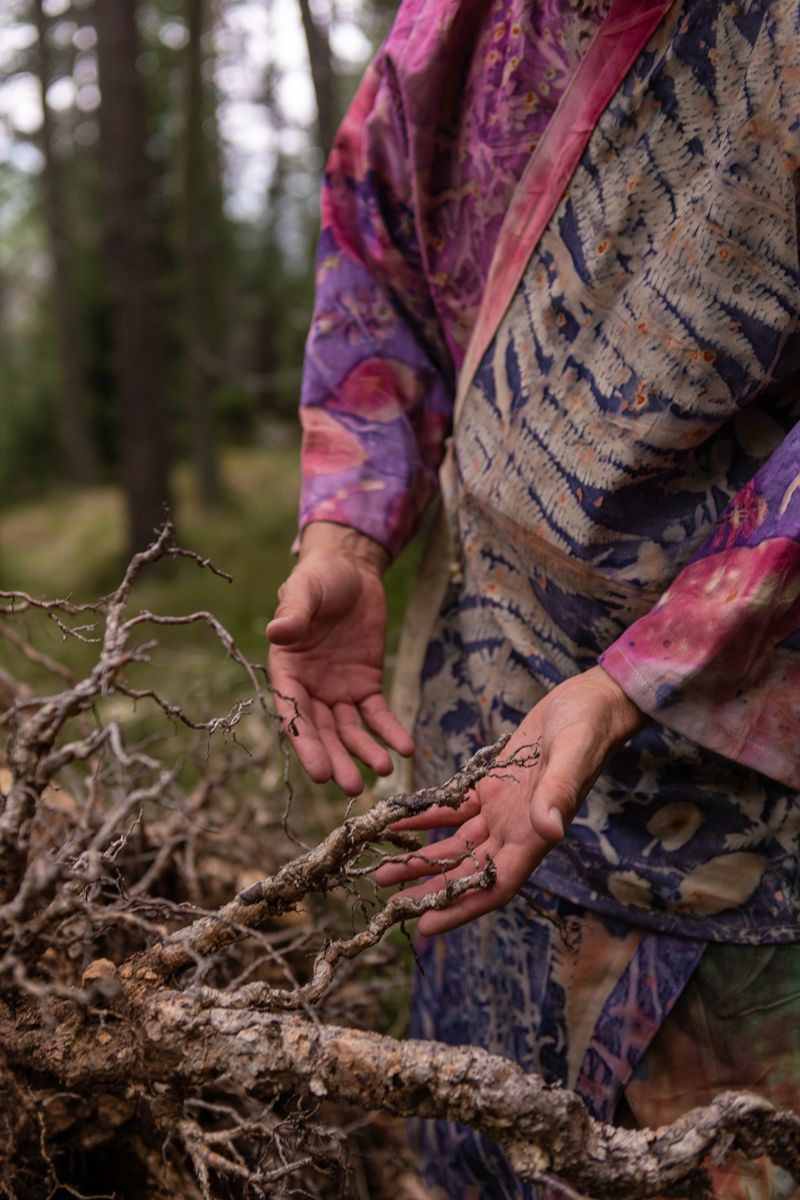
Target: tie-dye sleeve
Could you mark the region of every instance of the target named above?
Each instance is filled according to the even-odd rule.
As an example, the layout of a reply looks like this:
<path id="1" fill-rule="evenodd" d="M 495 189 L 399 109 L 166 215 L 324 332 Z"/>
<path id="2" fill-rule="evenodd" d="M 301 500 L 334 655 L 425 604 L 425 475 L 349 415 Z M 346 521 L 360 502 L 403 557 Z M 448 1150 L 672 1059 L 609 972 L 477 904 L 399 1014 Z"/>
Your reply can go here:
<path id="1" fill-rule="evenodd" d="M 326 169 L 322 200 L 322 229 L 318 252 L 315 312 L 306 349 L 301 406 L 303 432 L 300 528 L 313 520 L 328 520 L 354 527 L 384 545 L 393 556 L 407 541 L 432 492 L 452 411 L 452 366 L 427 283 L 414 212 L 415 185 L 401 98 L 390 58 L 383 52 L 371 66 L 341 127 Z"/>
<path id="2" fill-rule="evenodd" d="M 798 789 L 800 784 L 800 426 L 796 426 L 753 478 L 730 502 L 714 531 L 678 575 L 654 608 L 631 626 L 600 658 L 600 663 L 637 705 L 657 720 L 713 750 Z"/>

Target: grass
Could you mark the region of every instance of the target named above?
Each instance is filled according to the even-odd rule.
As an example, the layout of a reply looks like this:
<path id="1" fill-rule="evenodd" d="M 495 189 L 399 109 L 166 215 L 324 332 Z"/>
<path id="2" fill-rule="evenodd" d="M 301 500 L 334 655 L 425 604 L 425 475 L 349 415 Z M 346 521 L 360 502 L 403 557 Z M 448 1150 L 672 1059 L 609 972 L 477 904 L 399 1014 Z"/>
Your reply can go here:
<path id="1" fill-rule="evenodd" d="M 226 450 L 221 465 L 224 501 L 209 513 L 198 504 L 190 470 L 180 466 L 172 479 L 178 543 L 207 557 L 234 577 L 232 585 L 184 560 L 160 563 L 143 575 L 133 595 L 132 606 L 170 615 L 208 609 L 224 624 L 248 659 L 263 661 L 266 653 L 264 626 L 276 607 L 278 588 L 292 567 L 291 543 L 295 534 L 299 484 L 297 447 Z M 69 596 L 76 601 L 92 601 L 116 586 L 124 566 L 124 511 L 121 492 L 112 486 L 73 491 L 57 491 L 4 512 L 0 526 L 0 587 L 49 598 Z M 153 686 L 199 719 L 225 713 L 247 693 L 247 682 L 204 625 L 158 630 L 152 668 L 132 667 L 128 677 L 139 686 Z M 184 761 L 183 781 L 190 784 L 206 751 L 205 737 L 171 725 L 151 706 L 112 697 L 102 715 L 122 719 L 129 742 L 156 738 L 154 752 L 165 762 Z M 342 816 L 347 802 L 334 786 L 316 787 L 294 767 L 293 780 L 298 798 L 293 817 L 304 838 L 321 838 Z M 96 648 L 64 637 L 51 622 L 33 613 L 12 622 L 36 648 L 82 673 L 95 662 Z M 386 585 L 389 614 L 388 652 L 395 650 L 402 616 L 420 553 L 413 544 L 387 572 Z M 17 650 L 3 638 L 0 617 L 0 666 L 40 691 L 60 686 L 49 674 L 22 659 Z M 264 804 L 282 809 L 284 792 L 279 771 L 264 793 Z M 248 741 L 256 715 L 245 723 L 243 738 Z M 401 934 L 390 939 L 407 952 Z M 398 999 L 401 1022 L 405 1005 Z"/>
<path id="2" fill-rule="evenodd" d="M 226 626 L 247 658 L 263 662 L 266 650 L 263 627 L 275 608 L 278 587 L 294 564 L 290 548 L 295 531 L 299 483 L 296 448 L 228 450 L 222 461 L 225 501 L 209 513 L 198 505 L 190 471 L 179 467 L 173 478 L 178 543 L 207 557 L 234 577 L 232 585 L 184 560 L 161 563 L 143 576 L 133 595 L 132 606 L 172 615 L 208 608 Z M 124 512 L 121 494 L 112 486 L 77 491 L 58 491 L 4 512 L 0 529 L 0 587 L 50 598 L 67 595 L 76 601 L 93 601 L 116 585 L 123 569 Z M 153 686 L 200 720 L 227 712 L 247 691 L 247 682 L 205 626 L 156 629 L 158 647 L 153 653 L 153 668 L 134 666 L 128 677 L 139 686 Z M 134 705 L 121 696 L 106 700 L 102 717 L 122 720 L 129 744 L 148 739 L 150 751 L 166 762 L 181 762 L 183 784 L 192 785 L 208 749 L 203 735 L 173 726 L 149 704 Z M 295 765 L 292 776 L 297 797 L 292 822 L 306 840 L 317 840 L 342 819 L 347 801 L 333 785 L 313 786 Z M 47 618 L 26 614 L 12 623 L 36 648 L 83 674 L 95 662 L 96 648 L 65 638 Z M 402 615 L 418 559 L 418 548 L 412 545 L 392 567 L 385 578 L 390 615 L 389 652 L 395 650 Z M 49 674 L 22 659 L 17 650 L 3 638 L 0 617 L 0 665 L 41 691 L 60 686 Z M 285 793 L 278 764 L 258 782 L 266 807 L 280 813 Z M 405 1023 L 406 997 L 399 991 L 384 1012 L 386 1027 L 397 1032 Z M 407 962 L 410 953 L 401 933 L 395 930 L 389 940 Z M 253 745 L 255 714 L 243 724 L 243 743 Z"/>
<path id="3" fill-rule="evenodd" d="M 292 567 L 291 544 L 295 533 L 299 483 L 297 446 L 226 450 L 221 465 L 224 500 L 212 512 L 198 504 L 190 469 L 179 467 L 172 480 L 178 543 L 207 557 L 234 577 L 232 585 L 185 560 L 161 562 L 143 574 L 133 594 L 131 606 L 169 615 L 205 609 L 215 613 L 247 658 L 262 663 L 267 650 L 263 628 L 276 607 L 278 588 Z M 93 601 L 116 586 L 123 570 L 124 512 L 121 494 L 114 486 L 72 491 L 58 491 L 5 512 L 0 529 L 0 587 L 46 597 L 69 596 L 76 601 Z M 200 624 L 176 629 L 158 628 L 152 668 L 137 665 L 129 669 L 129 681 L 141 687 L 153 686 L 199 720 L 224 714 L 249 691 L 240 668 L 228 659 L 210 631 Z M 164 761 L 196 761 L 207 753 L 202 737 L 171 726 L 153 706 L 116 697 L 108 701 L 102 716 L 123 719 L 129 740 L 157 738 Z M 28 613 L 12 623 L 36 649 L 60 661 L 82 676 L 95 662 L 96 647 L 65 638 L 50 620 Z M 411 546 L 385 576 L 390 622 L 387 651 L 395 651 L 404 608 L 419 556 L 417 546 Z M 295 771 L 298 793 L 308 798 L 309 835 L 321 835 L 341 813 L 342 797 L 332 785 L 320 790 Z M 21 658 L 19 651 L 3 638 L 0 617 L 0 665 L 41 692 L 59 686 L 48 673 Z"/>
<path id="4" fill-rule="evenodd" d="M 160 563 L 142 578 L 133 598 L 138 605 L 169 614 L 209 608 L 231 632 L 245 655 L 259 661 L 265 655 L 264 626 L 276 607 L 278 587 L 292 567 L 291 543 L 295 532 L 299 484 L 296 446 L 273 450 L 239 449 L 226 451 L 221 465 L 225 500 L 211 512 L 199 507 L 189 469 L 179 467 L 173 478 L 178 543 L 211 558 L 217 566 L 234 576 L 231 585 L 187 562 Z M 124 515 L 121 493 L 112 486 L 55 493 L 5 512 L 0 533 L 0 586 L 47 597 L 68 595 L 79 601 L 91 601 L 114 586 L 123 567 Z M 210 635 L 200 627 L 158 639 L 169 647 L 170 675 L 182 695 L 202 696 L 211 703 L 228 697 L 229 685 L 217 672 L 219 655 L 212 672 L 206 660 L 211 656 Z M 389 648 L 394 648 L 418 554 L 414 546 L 392 567 L 386 579 L 390 617 Z M 36 646 L 78 668 L 90 659 L 91 651 L 76 644 L 65 644 L 53 625 L 36 626 Z M 15 652 L 0 647 L 0 662 L 14 672 Z"/>
<path id="5" fill-rule="evenodd" d="M 253 652 L 263 631 L 263 620 L 273 604 L 277 587 L 291 566 L 290 546 L 297 505 L 298 480 L 294 453 L 286 449 L 273 452 L 236 450 L 226 453 L 222 465 L 225 499 L 218 508 L 208 513 L 198 505 L 189 471 L 182 467 L 174 475 L 175 515 L 180 543 L 207 555 L 236 578 L 233 587 L 186 564 L 164 564 L 144 578 L 138 593 L 142 603 L 171 612 L 198 607 L 200 602 L 210 602 L 246 648 Z M 91 600 L 119 579 L 124 549 L 124 516 L 122 498 L 117 488 L 108 487 L 57 493 L 7 512 L 3 519 L 1 576 L 6 587 L 16 587 L 41 595 L 69 594 L 80 600 Z"/>

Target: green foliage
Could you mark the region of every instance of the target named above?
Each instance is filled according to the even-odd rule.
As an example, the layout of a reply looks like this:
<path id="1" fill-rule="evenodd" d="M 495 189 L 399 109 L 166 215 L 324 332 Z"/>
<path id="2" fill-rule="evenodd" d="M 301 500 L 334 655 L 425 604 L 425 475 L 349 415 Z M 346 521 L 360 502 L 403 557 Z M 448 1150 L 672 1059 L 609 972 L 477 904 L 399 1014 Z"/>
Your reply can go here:
<path id="1" fill-rule="evenodd" d="M 244 444 L 255 439 L 265 419 L 295 419 L 303 350 L 312 304 L 321 155 L 314 145 L 314 121 L 300 116 L 295 91 L 312 95 L 304 60 L 286 58 L 282 26 L 287 14 L 253 0 L 208 0 L 202 50 L 203 164 L 198 195 L 207 256 L 204 344 L 194 351 L 189 344 L 185 265 L 185 191 L 189 0 L 139 0 L 136 7 L 140 46 L 137 67 L 145 86 L 148 128 L 146 149 L 155 182 L 152 204 L 157 240 L 160 316 L 166 342 L 173 454 L 180 460 L 190 457 L 195 422 L 189 378 L 193 360 L 201 362 L 221 443 Z M 0 505 L 59 487 L 63 478 L 58 416 L 66 394 L 59 352 L 46 211 L 43 202 L 43 134 L 36 126 L 37 76 L 41 66 L 33 0 L 11 0 L 0 14 L 0 385 L 4 401 L 0 439 Z M 98 145 L 101 111 L 96 81 L 96 48 L 89 0 L 44 0 L 47 80 L 53 147 L 77 335 L 74 348 L 87 398 L 89 434 L 103 479 L 113 482 L 118 468 L 117 417 L 110 343 L 110 291 L 104 229 L 105 196 Z M 348 13 L 373 45 L 384 37 L 394 5 L 386 0 L 364 0 Z M 362 71 L 356 63 L 339 63 L 342 104 L 350 98 Z M 272 40 L 249 54 L 247 29 L 261 29 L 264 18 Z M 23 102 L 5 119 L 2 94 L 22 87 Z M 243 163 L 247 138 L 256 138 L 262 149 Z M 260 200 L 251 181 L 260 174 L 265 184 Z M 237 55 L 241 60 L 246 86 L 237 78 Z M 295 40 L 302 38 L 297 14 Z"/>
<path id="2" fill-rule="evenodd" d="M 137 593 L 139 604 L 163 613 L 180 613 L 208 607 L 230 631 L 245 654 L 261 662 L 265 654 L 264 626 L 276 607 L 278 587 L 292 567 L 290 532 L 296 521 L 298 492 L 297 445 L 292 441 L 279 449 L 227 449 L 222 460 L 225 501 L 210 515 L 199 506 L 192 472 L 184 465 L 175 474 L 176 517 L 183 544 L 209 558 L 234 577 L 233 585 L 201 571 L 190 562 L 163 563 L 142 581 Z M 119 581 L 124 545 L 123 507 L 117 488 L 105 486 L 46 496 L 14 507 L 4 518 L 0 587 L 24 590 L 42 596 L 67 595 L 80 602 L 95 600 Z M 241 682 L 239 670 L 207 672 L 208 634 L 199 626 L 170 639 L 167 631 L 159 631 L 159 641 L 172 642 L 167 689 L 177 697 L 194 697 L 203 709 L 213 713 L 234 701 Z M 413 545 L 391 568 L 385 579 L 390 613 L 389 649 L 396 645 L 400 622 L 417 561 L 417 548 Z M 95 648 L 76 641 L 65 642 L 56 626 L 46 622 L 35 624 L 36 648 L 61 659 L 78 671 L 95 659 Z M 0 663 L 13 673 L 19 666 L 18 653 L 0 639 Z M 50 677 L 44 671 L 35 676 L 40 686 L 53 686 Z"/>

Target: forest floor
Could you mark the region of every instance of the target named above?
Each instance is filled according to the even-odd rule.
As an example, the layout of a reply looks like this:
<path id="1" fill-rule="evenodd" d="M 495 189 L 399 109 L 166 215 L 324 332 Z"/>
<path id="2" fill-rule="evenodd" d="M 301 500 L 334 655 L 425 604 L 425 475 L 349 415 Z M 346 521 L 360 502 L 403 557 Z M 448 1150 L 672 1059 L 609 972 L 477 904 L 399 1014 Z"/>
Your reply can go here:
<path id="1" fill-rule="evenodd" d="M 233 576 L 232 585 L 186 561 L 162 562 L 137 585 L 135 600 L 140 606 L 168 615 L 208 609 L 228 628 L 242 652 L 253 661 L 263 662 L 267 650 L 263 631 L 277 604 L 277 589 L 293 566 L 291 544 L 296 528 L 299 483 L 297 446 L 274 449 L 228 449 L 221 460 L 222 501 L 209 511 L 199 505 L 190 469 L 179 466 L 171 479 L 178 544 L 210 558 L 217 567 Z M 121 492 L 111 485 L 79 490 L 59 490 L 0 513 L 0 588 L 20 590 L 48 598 L 68 596 L 76 602 L 93 601 L 116 585 L 124 562 L 124 513 Z M 242 675 L 236 665 L 222 663 L 209 631 L 200 625 L 173 632 L 160 630 L 160 667 L 168 665 L 170 686 L 177 699 L 212 712 L 227 711 L 239 696 Z M 385 579 L 389 612 L 388 661 L 394 653 L 410 585 L 418 560 L 418 548 L 413 544 L 390 569 Z M 72 641 L 67 645 L 54 625 L 37 630 L 37 647 L 78 670 L 94 660 L 94 647 Z M 17 653 L 0 638 L 0 664 L 13 674 L 20 668 Z M 47 676 L 27 663 L 24 678 L 35 685 Z"/>
<path id="2" fill-rule="evenodd" d="M 235 637 L 241 649 L 252 658 L 262 658 L 265 650 L 263 628 L 275 608 L 277 589 L 292 566 L 291 544 L 296 527 L 299 485 L 297 448 L 292 445 L 275 449 L 228 449 L 221 460 L 223 500 L 210 512 L 199 505 L 190 470 L 181 466 L 173 473 L 174 515 L 179 543 L 212 559 L 215 565 L 234 576 L 233 586 L 199 571 L 190 563 L 159 564 L 157 572 L 144 580 L 137 593 L 141 603 L 159 611 L 174 612 L 210 607 Z M 72 491 L 58 490 L 0 513 L 0 587 L 24 590 L 40 595 L 72 595 L 77 601 L 94 599 L 117 582 L 124 553 L 124 516 L 121 492 L 111 485 Z M 386 578 L 390 619 L 389 654 L 393 652 L 417 557 L 413 546 L 391 568 Z M 175 670 L 193 689 L 201 685 L 213 697 L 216 681 L 191 679 L 194 662 L 175 662 Z"/>
<path id="3" fill-rule="evenodd" d="M 132 604 L 164 614 L 180 614 L 205 609 L 215 613 L 248 658 L 263 663 L 266 650 L 263 628 L 275 608 L 277 589 L 292 566 L 291 544 L 296 526 L 298 487 L 297 448 L 228 450 L 221 461 L 224 499 L 210 512 L 198 505 L 190 470 L 179 467 L 172 479 L 178 544 L 210 558 L 216 566 L 234 576 L 232 585 L 184 560 L 161 563 L 137 585 Z M 0 588 L 51 598 L 69 596 L 76 602 L 94 601 L 117 584 L 124 564 L 124 513 L 121 493 L 113 485 L 80 490 L 60 490 L 6 510 L 0 517 Z M 227 713 L 243 694 L 242 670 L 225 659 L 208 629 L 201 625 L 159 630 L 155 660 L 160 691 L 200 719 Z M 356 1136 L 352 1200 L 392 1200 L 399 1195 L 412 1200 L 423 1196 L 405 1148 L 401 1124 L 381 1117 Z M 135 741 L 148 739 L 163 761 L 185 761 L 184 770 L 191 776 L 201 737 L 178 726 L 165 731 L 163 717 L 118 698 L 116 712 Z M 292 778 L 297 796 L 293 809 L 294 828 L 308 840 L 320 838 L 343 817 L 346 800 L 333 786 L 316 787 L 293 767 Z M 36 649 L 81 672 L 96 662 L 97 646 L 64 638 L 54 623 L 32 617 L 25 634 Z M 386 579 L 390 618 L 388 653 L 392 655 L 419 551 L 412 546 L 390 570 Z M 37 689 L 53 690 L 53 677 L 27 660 L 4 638 L 0 617 L 0 666 Z M 381 1018 L 382 1031 L 402 1036 L 406 1023 L 408 992 L 403 982 Z M 285 794 L 282 764 L 275 764 L 263 802 L 282 808 Z M 400 935 L 393 939 L 408 980 L 412 971 L 410 950 Z M 371 802 L 368 788 L 358 808 Z"/>

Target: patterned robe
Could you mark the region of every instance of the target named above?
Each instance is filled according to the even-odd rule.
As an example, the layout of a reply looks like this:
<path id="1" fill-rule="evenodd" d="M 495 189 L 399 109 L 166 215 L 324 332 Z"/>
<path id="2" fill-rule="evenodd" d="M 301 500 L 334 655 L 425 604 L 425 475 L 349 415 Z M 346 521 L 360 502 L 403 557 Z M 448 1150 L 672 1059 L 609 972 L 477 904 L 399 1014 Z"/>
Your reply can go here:
<path id="1" fill-rule="evenodd" d="M 798 881 L 800 664 L 800 272 L 797 231 L 800 142 L 800 2 L 794 0 L 614 0 L 609 8 L 503 0 L 406 0 L 337 140 L 326 181 L 317 301 L 305 373 L 303 523 L 322 518 L 352 525 L 395 551 L 407 540 L 433 489 L 460 375 L 462 400 L 453 431 L 457 480 L 452 506 L 462 566 L 442 606 L 426 657 L 417 743 L 422 782 L 443 778 L 466 753 L 515 725 L 545 691 L 599 661 L 654 722 L 611 759 L 561 845 L 547 856 L 532 881 L 568 919 L 587 912 L 576 962 L 603 960 L 607 983 L 591 1029 L 584 1029 L 569 996 L 581 993 L 580 973 L 521 899 L 431 947 L 418 993 L 416 1030 L 433 1036 L 481 1042 L 577 1085 L 599 1114 L 608 1115 L 710 943 L 769 944 L 800 942 Z M 512 1195 L 512 1182 L 486 1191 L 497 1156 L 472 1140 L 475 1164 L 450 1194 Z M 443 1133 L 430 1159 L 446 1157 Z"/>
<path id="2" fill-rule="evenodd" d="M 540 10 L 516 0 L 504 5 L 407 1 L 340 134 L 327 182 L 318 298 L 305 375 L 303 522 L 323 518 L 347 522 L 394 549 L 404 543 L 430 493 L 451 414 L 455 375 L 468 340 L 461 325 L 477 322 L 469 389 L 455 432 L 464 581 L 449 598 L 428 656 L 420 738 L 428 772 L 442 773 L 469 749 L 519 720 L 545 689 L 599 661 L 657 723 L 632 740 L 603 773 L 563 846 L 549 854 L 536 879 L 558 895 L 658 929 L 716 941 L 798 940 L 797 877 L 800 681 L 800 478 L 797 191 L 800 150 L 800 8 L 787 0 L 616 4 L 584 60 L 578 35 L 570 58 L 566 38 L 536 39 L 529 27 Z M 645 10 L 654 29 L 580 147 L 568 142 L 609 60 L 602 35 L 623 41 L 632 16 Z M 537 47 L 555 42 L 566 73 L 553 76 L 548 114 L 520 71 L 542 72 L 524 37 Z M 553 143 L 572 174 L 543 207 Z M 553 115 L 553 96 L 580 60 L 580 67 Z M 499 235 L 501 278 L 487 271 Z"/>

